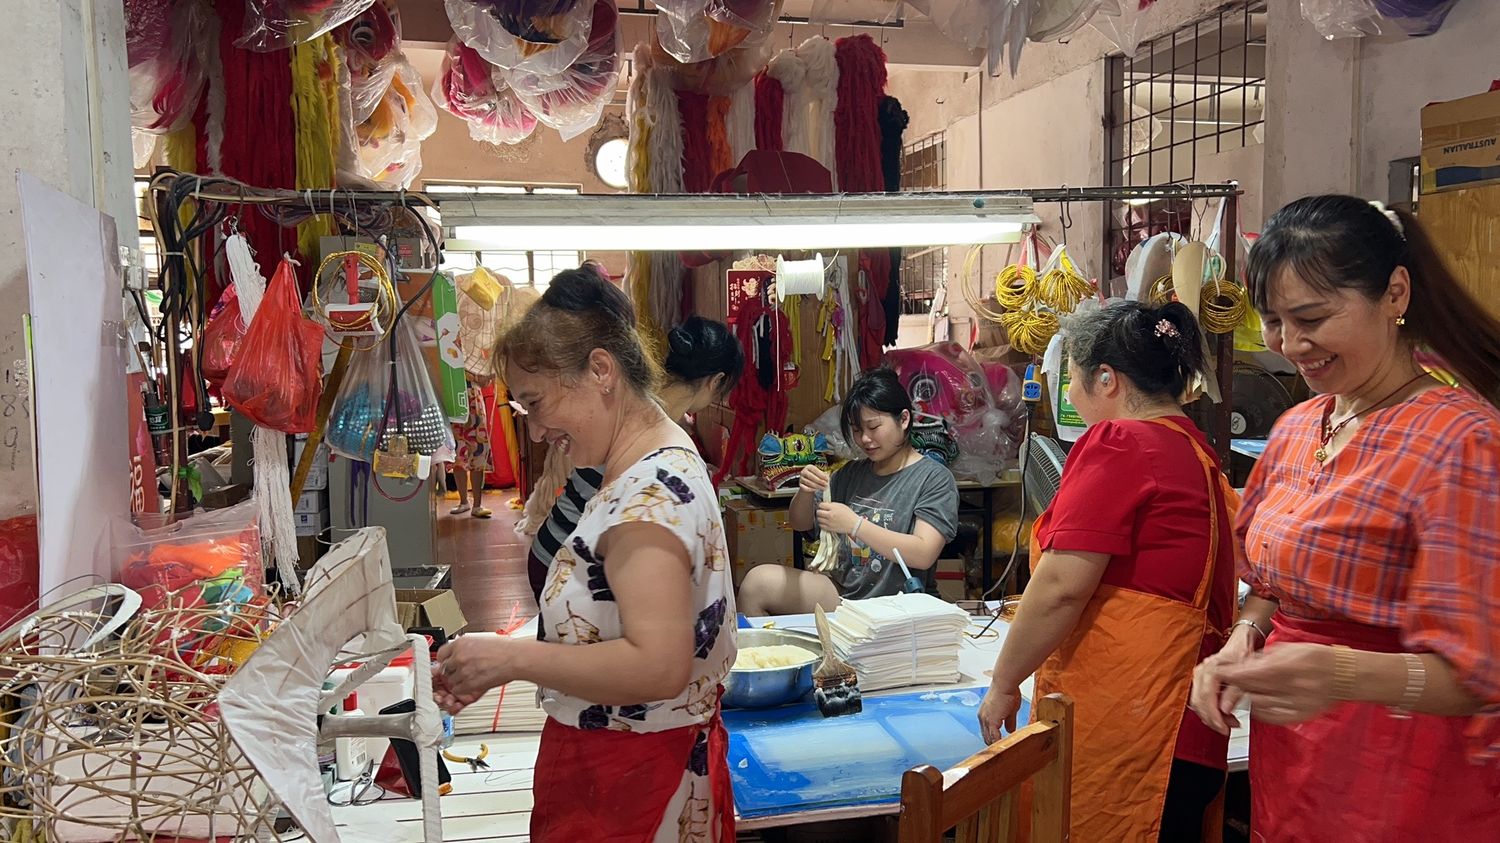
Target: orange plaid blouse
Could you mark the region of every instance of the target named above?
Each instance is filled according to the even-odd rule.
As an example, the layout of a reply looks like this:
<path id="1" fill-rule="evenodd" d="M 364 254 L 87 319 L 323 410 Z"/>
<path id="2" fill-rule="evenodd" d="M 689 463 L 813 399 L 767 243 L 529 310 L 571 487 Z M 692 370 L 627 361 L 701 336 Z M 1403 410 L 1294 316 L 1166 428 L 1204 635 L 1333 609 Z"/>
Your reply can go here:
<path id="1" fill-rule="evenodd" d="M 1477 396 L 1460 389 L 1440 387 L 1364 417 L 1352 440 L 1326 465 L 1315 461 L 1323 415 L 1334 399 L 1326 395 L 1298 405 L 1281 417 L 1248 481 L 1236 528 L 1245 552 L 1240 573 L 1259 595 L 1278 600 L 1282 611 L 1301 618 L 1347 620 L 1399 630 L 1408 650 L 1438 653 L 1453 665 L 1465 688 L 1487 702 L 1500 704 L 1500 412 Z"/>

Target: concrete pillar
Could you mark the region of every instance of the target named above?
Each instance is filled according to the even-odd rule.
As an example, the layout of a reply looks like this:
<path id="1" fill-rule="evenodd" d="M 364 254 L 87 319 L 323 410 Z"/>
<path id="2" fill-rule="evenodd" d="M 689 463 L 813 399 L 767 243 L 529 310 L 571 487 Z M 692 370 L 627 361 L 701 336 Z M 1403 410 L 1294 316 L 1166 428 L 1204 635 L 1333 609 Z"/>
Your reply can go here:
<path id="1" fill-rule="evenodd" d="M 116 218 L 120 244 L 136 248 L 138 237 L 133 198 L 123 0 L 9 0 L 5 5 L 7 45 L 0 57 L 0 113 L 7 117 L 0 141 L 0 365 L 0 483 L 0 519 L 35 510 L 36 492 L 29 380 L 22 330 L 22 315 L 29 307 L 20 205 L 13 173 L 23 170 Z M 79 394 L 78 412 L 89 413 L 90 395 Z M 87 329 L 80 331 L 80 342 L 92 338 Z"/>
<path id="2" fill-rule="evenodd" d="M 1358 85 L 1361 39 L 1324 40 L 1301 16 L 1300 0 L 1270 0 L 1268 7 L 1267 92 L 1264 179 L 1263 207 L 1268 214 L 1300 196 L 1330 192 L 1347 193 L 1357 190 L 1356 155 L 1360 125 Z"/>

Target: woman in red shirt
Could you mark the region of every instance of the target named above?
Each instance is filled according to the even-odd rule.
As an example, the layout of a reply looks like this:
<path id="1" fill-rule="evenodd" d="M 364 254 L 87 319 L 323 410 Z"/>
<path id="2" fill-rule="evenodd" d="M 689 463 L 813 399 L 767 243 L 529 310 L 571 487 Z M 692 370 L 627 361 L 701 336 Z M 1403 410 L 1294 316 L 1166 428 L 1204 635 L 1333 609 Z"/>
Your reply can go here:
<path id="1" fill-rule="evenodd" d="M 1070 375 L 1069 399 L 1089 426 L 1070 453 L 1058 495 L 1034 528 L 1033 574 L 1003 648 L 979 716 L 986 739 L 993 742 L 1015 726 L 1021 683 L 1035 672 L 1037 696 L 1060 690 L 1074 699 L 1076 723 L 1072 759 L 1072 839 L 1078 842 L 1199 840 L 1205 810 L 1223 786 L 1228 738 L 1210 729 L 1187 708 L 1194 664 L 1218 649 L 1233 618 L 1236 585 L 1231 526 L 1232 495 L 1203 434 L 1181 413 L 1180 400 L 1203 363 L 1199 331 L 1191 311 L 1176 302 L 1160 308 L 1126 301 L 1074 319 L 1067 329 L 1065 361 Z"/>

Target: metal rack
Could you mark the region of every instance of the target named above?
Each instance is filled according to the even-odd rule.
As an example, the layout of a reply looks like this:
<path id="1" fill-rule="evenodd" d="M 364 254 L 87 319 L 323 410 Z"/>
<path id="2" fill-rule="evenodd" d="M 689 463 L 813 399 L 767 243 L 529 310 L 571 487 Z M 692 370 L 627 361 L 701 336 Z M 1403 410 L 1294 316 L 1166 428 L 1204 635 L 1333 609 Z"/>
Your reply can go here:
<path id="1" fill-rule="evenodd" d="M 989 194 L 1024 196 L 1036 203 L 1109 202 L 1169 199 L 1192 200 L 1221 198 L 1226 200 L 1223 223 L 1226 231 L 1237 232 L 1239 227 L 1239 198 L 1243 192 L 1236 182 L 1211 184 L 1175 184 L 1135 187 L 1117 186 L 1004 190 Z M 1212 338 L 1221 400 L 1200 418 L 1222 465 L 1229 466 L 1233 390 L 1234 350 L 1232 334 L 1220 334 Z M 1232 279 L 1238 278 L 1237 249 L 1229 248 L 1222 256 L 1225 263 L 1225 278 Z M 1109 208 L 1106 204 L 1104 211 L 1107 232 Z"/>

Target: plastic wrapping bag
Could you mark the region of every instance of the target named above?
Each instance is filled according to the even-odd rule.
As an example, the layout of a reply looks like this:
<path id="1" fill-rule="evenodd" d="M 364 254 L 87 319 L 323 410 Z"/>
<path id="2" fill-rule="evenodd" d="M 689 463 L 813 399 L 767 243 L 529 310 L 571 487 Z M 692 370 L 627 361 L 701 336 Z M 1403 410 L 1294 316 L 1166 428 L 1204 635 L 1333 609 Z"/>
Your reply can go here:
<path id="1" fill-rule="evenodd" d="M 1125 56 L 1133 58 L 1140 41 L 1142 31 L 1141 20 L 1143 15 L 1150 13 L 1151 7 L 1142 8 L 1135 0 L 1106 0 L 1088 24 L 1118 47 Z"/>
<path id="2" fill-rule="evenodd" d="M 853 460 L 862 457 L 861 452 L 850 445 L 844 436 L 841 423 L 842 413 L 842 405 L 835 404 L 827 409 L 811 423 L 804 427 L 803 432 L 813 436 L 821 435 L 828 446 L 828 452 L 838 460 Z"/>
<path id="3" fill-rule="evenodd" d="M 1028 27 L 1028 36 L 1032 41 L 1042 42 L 1062 40 L 1088 23 L 1104 6 L 1106 0 L 1045 0 L 1035 5 Z"/>
<path id="4" fill-rule="evenodd" d="M 321 373 L 321 353 L 324 336 L 323 328 L 302 315 L 293 264 L 284 258 L 277 269 L 236 353 L 223 388 L 224 399 L 234 408 L 257 424 L 286 433 L 306 433 L 313 429 L 322 388 Z"/>
<path id="5" fill-rule="evenodd" d="M 1302 15 L 1326 39 L 1405 34 L 1413 36 L 1425 36 L 1436 32 L 1457 0 L 1301 0 Z"/>
<path id="6" fill-rule="evenodd" d="M 537 73 L 546 76 L 561 73 L 578 59 L 588 47 L 594 4 L 588 0 L 446 0 L 446 8 L 455 33 L 465 44 L 481 53 L 487 61 L 503 69 Z"/>
<path id="7" fill-rule="evenodd" d="M 915 3 L 891 0 L 883 16 L 873 14 L 868 0 L 814 0 L 808 15 L 808 23 L 816 25 L 845 25 L 865 23 L 891 23 L 902 19 L 905 6 L 910 6 L 926 15 L 921 2 Z"/>
<path id="8" fill-rule="evenodd" d="M 356 352 L 331 410 L 325 439 L 333 453 L 370 464 L 375 461 L 377 451 L 397 451 L 429 457 L 435 462 L 451 462 L 455 448 L 452 430 L 433 386 L 411 322 L 403 318 L 391 332 L 389 339 L 375 348 Z"/>
<path id="9" fill-rule="evenodd" d="M 1009 466 L 1015 456 L 1017 439 L 1012 430 L 1018 415 L 1012 400 L 1019 401 L 1019 386 L 1012 395 L 1008 385 L 1001 403 L 990 391 L 990 377 L 976 359 L 958 343 L 946 342 L 915 349 L 898 349 L 887 352 L 884 363 L 896 371 L 918 411 L 948 420 L 959 447 L 959 457 L 950 465 L 958 477 L 991 480 Z"/>
<path id="10" fill-rule="evenodd" d="M 1416 37 L 1430 35 L 1438 30 L 1458 0 L 1375 0 L 1375 7 L 1385 19 L 1395 24 L 1396 28 L 1408 35 Z"/>
<path id="11" fill-rule="evenodd" d="M 620 70 L 618 12 L 612 0 L 597 0 L 593 4 L 593 14 L 588 47 L 564 72 L 550 77 L 525 70 L 501 71 L 515 95 L 540 122 L 559 131 L 564 141 L 577 137 L 595 126 L 616 91 Z"/>
<path id="12" fill-rule="evenodd" d="M 369 118 L 355 127 L 354 135 L 358 148 L 358 175 L 379 185 L 403 188 L 410 188 L 421 168 L 420 145 L 436 129 L 436 111 L 420 83 L 420 76 L 403 57 L 398 63 L 389 88 Z"/>
<path id="13" fill-rule="evenodd" d="M 713 59 L 739 47 L 764 41 L 774 28 L 782 4 L 773 0 L 658 0 L 656 35 L 666 52 L 680 62 L 691 63 Z"/>
<path id="14" fill-rule="evenodd" d="M 356 17 L 374 5 L 386 5 L 394 10 L 395 0 L 247 0 L 244 34 L 235 42 L 240 48 L 267 52 L 287 48 L 293 44 L 311 41 Z"/>
<path id="15" fill-rule="evenodd" d="M 349 76 L 349 95 L 355 123 L 362 123 L 369 118 L 389 89 L 400 65 L 406 59 L 401 51 L 401 30 L 399 14 L 382 3 L 377 3 L 333 31 L 333 38 L 343 50 L 343 61 Z"/>
<path id="16" fill-rule="evenodd" d="M 178 130 L 190 121 L 204 90 L 206 74 L 203 46 L 207 38 L 205 13 L 198 3 L 173 3 L 168 0 L 130 0 L 126 5 L 127 34 L 126 38 L 132 127 L 143 132 L 162 134 Z"/>
<path id="17" fill-rule="evenodd" d="M 204 379 L 215 386 L 222 386 L 227 378 L 238 347 L 244 337 L 246 330 L 235 286 L 231 284 L 226 287 L 215 312 L 209 319 L 203 333 L 201 368 Z"/>
<path id="18" fill-rule="evenodd" d="M 205 604 L 242 603 L 264 594 L 265 581 L 257 502 L 249 501 L 232 507 L 210 512 L 198 511 L 190 518 L 157 527 L 143 527 L 124 519 L 117 521 L 112 529 L 116 580 L 139 593 L 146 608 L 156 606 L 170 595 L 189 587 L 201 589 Z"/>
<path id="19" fill-rule="evenodd" d="M 653 35 L 653 56 L 656 66 L 667 70 L 674 90 L 690 91 L 711 96 L 729 96 L 751 82 L 758 73 L 767 67 L 774 51 L 774 45 L 768 40 L 742 46 L 710 60 L 688 64 L 681 63 L 664 51 Z"/>
<path id="20" fill-rule="evenodd" d="M 530 136 L 538 124 L 536 117 L 520 101 L 503 78 L 503 72 L 486 61 L 479 53 L 455 38 L 447 46 L 441 73 L 434 83 L 432 97 L 440 107 L 466 122 L 472 139 L 493 144 L 515 144 Z"/>

